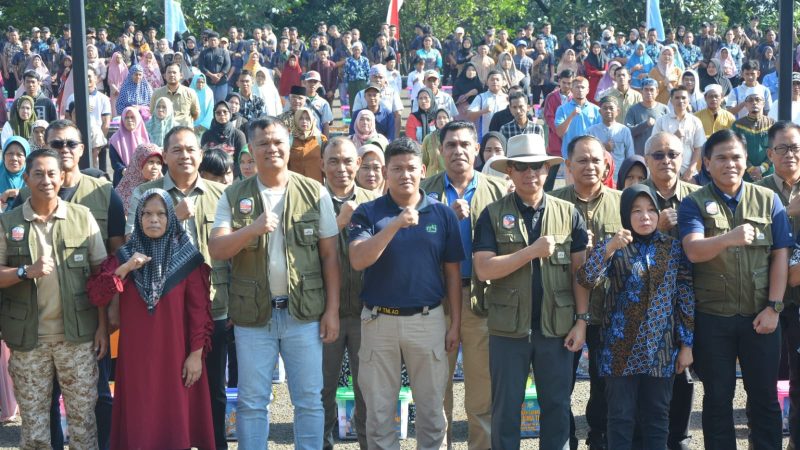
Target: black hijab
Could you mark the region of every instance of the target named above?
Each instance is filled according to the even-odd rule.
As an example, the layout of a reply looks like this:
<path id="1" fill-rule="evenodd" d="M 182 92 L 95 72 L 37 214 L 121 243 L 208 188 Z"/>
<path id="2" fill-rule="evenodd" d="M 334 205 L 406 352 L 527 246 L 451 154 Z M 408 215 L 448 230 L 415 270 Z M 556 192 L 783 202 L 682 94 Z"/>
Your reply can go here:
<path id="1" fill-rule="evenodd" d="M 480 150 L 477 159 L 476 157 L 477 165 L 476 170 L 481 171 L 485 165 L 486 161 L 483 155 L 485 148 L 489 138 L 495 138 L 500 142 L 503 149 L 503 153 L 506 154 L 507 150 L 507 140 L 504 135 L 499 132 L 495 131 L 491 131 L 483 135 L 480 145 Z"/>
<path id="2" fill-rule="evenodd" d="M 649 242 L 656 233 L 657 229 L 648 235 L 641 235 L 635 232 L 631 224 L 631 214 L 634 201 L 639 197 L 643 195 L 647 196 L 653 204 L 656 212 L 659 212 L 658 203 L 651 189 L 647 186 L 643 184 L 637 184 L 622 191 L 620 203 L 620 211 L 622 226 L 631 232 L 634 242 Z"/>
<path id="3" fill-rule="evenodd" d="M 233 132 L 235 128 L 233 117 L 227 123 L 223 124 L 219 123 L 216 119 L 216 115 L 215 113 L 209 129 L 205 132 L 211 134 L 213 141 L 219 144 L 228 143 L 230 144 Z M 221 105 L 225 106 L 230 112 L 230 105 L 225 101 L 219 101 L 214 106 L 213 111 L 215 112 L 217 108 Z"/>
<path id="4" fill-rule="evenodd" d="M 617 181 L 616 185 L 618 189 L 623 189 L 625 184 L 625 179 L 632 168 L 637 164 L 641 165 L 643 167 L 645 175 L 645 179 L 649 177 L 649 171 L 647 167 L 646 162 L 644 157 L 639 155 L 632 155 L 624 160 L 621 165 L 618 171 Z"/>
<path id="5" fill-rule="evenodd" d="M 477 75 L 478 72 L 476 67 L 473 63 L 469 62 L 463 66 L 462 70 L 454 82 L 452 94 L 453 98 L 456 100 L 462 95 L 474 89 L 480 94 L 483 90 L 483 85 Z M 471 67 L 476 71 L 475 77 L 467 79 L 466 70 Z M 466 100 L 471 103 L 475 96 L 472 96 Z"/>
<path id="6" fill-rule="evenodd" d="M 419 94 L 426 93 L 430 96 L 430 106 L 427 110 L 423 111 L 419 105 L 419 101 L 417 101 L 417 110 L 411 113 L 420 121 L 422 129 L 422 139 L 430 133 L 430 123 L 435 120 L 437 108 L 435 96 L 430 88 L 421 88 L 416 97 L 419 98 Z"/>
<path id="7" fill-rule="evenodd" d="M 603 50 L 602 46 L 599 41 L 594 41 L 591 45 L 588 56 L 587 55 L 586 60 L 594 67 L 599 70 L 605 70 L 608 63 L 608 59 Z M 593 49 L 597 45 L 600 49 L 600 54 L 595 56 Z"/>
<path id="8" fill-rule="evenodd" d="M 729 80 L 722 75 L 722 65 L 719 59 L 713 57 L 709 62 L 714 64 L 717 70 L 716 74 L 712 76 L 707 72 L 707 68 L 703 67 L 698 70 L 698 75 L 700 79 L 700 90 L 704 92 L 705 88 L 710 84 L 717 84 L 721 86 L 723 91 L 723 97 L 726 97 L 732 89 L 732 86 Z"/>

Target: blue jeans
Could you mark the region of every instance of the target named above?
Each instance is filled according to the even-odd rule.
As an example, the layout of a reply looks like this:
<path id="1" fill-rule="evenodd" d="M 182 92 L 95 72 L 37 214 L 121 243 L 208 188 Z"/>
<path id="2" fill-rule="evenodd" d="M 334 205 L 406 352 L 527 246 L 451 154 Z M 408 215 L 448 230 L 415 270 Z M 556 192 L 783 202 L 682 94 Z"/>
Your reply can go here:
<path id="1" fill-rule="evenodd" d="M 295 410 L 294 425 L 295 449 L 319 450 L 323 446 L 324 412 L 321 396 L 323 386 L 322 359 L 323 344 L 319 336 L 319 322 L 303 323 L 292 318 L 286 309 L 272 310 L 272 320 L 266 325 L 259 327 L 234 327 L 239 372 L 237 418 L 237 434 L 240 449 L 266 449 L 269 430 L 268 410 L 272 389 L 272 377 L 279 354 L 283 359 L 286 371 L 290 396 Z"/>
<path id="2" fill-rule="evenodd" d="M 226 99 L 228 92 L 228 82 L 216 85 L 212 85 L 208 84 L 207 85 L 212 91 L 214 95 L 214 102 L 215 104 Z"/>

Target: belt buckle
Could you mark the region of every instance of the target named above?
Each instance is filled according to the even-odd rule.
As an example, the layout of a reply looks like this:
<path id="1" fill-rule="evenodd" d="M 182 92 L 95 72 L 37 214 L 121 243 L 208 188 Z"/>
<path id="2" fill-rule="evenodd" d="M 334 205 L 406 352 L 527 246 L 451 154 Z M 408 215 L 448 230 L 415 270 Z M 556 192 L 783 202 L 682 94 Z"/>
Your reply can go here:
<path id="1" fill-rule="evenodd" d="M 288 296 L 279 296 L 281 297 L 276 297 L 271 300 L 271 304 L 274 309 L 284 309 L 288 307 Z"/>

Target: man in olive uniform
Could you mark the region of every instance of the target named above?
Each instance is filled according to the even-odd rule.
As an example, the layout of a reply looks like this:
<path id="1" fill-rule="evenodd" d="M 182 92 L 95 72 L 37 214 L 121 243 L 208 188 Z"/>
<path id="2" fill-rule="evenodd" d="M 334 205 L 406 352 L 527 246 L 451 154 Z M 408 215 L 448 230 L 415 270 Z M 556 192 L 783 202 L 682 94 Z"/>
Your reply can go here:
<path id="1" fill-rule="evenodd" d="M 324 386 L 322 392 L 323 405 L 325 410 L 325 427 L 323 449 L 332 450 L 334 446 L 333 433 L 337 423 L 337 414 L 336 395 L 345 349 L 347 350 L 352 378 L 352 386 L 355 396 L 355 407 L 353 413 L 353 418 L 360 448 L 366 450 L 366 407 L 358 382 L 359 359 L 358 354 L 361 343 L 361 325 L 360 314 L 362 306 L 359 296 L 362 288 L 362 272 L 353 269 L 349 261 L 347 240 L 348 232 L 347 228 L 353 213 L 359 204 L 376 199 L 377 193 L 356 186 L 355 178 L 361 162 L 354 144 L 348 138 L 339 136 L 330 140 L 325 147 L 322 157 L 322 169 L 325 174 L 327 188 L 332 199 L 339 233 L 338 244 L 338 251 L 341 274 L 339 317 L 339 336 L 335 341 L 324 345 L 323 354 L 323 370 Z"/>
<path id="2" fill-rule="evenodd" d="M 767 188 L 744 182 L 742 178 L 748 165 L 744 139 L 732 130 L 721 130 L 710 136 L 703 149 L 704 163 L 713 181 L 683 199 L 679 212 L 679 229 L 686 255 L 693 264 L 693 278 L 696 301 L 694 367 L 704 386 L 703 413 L 703 433 L 714 438 L 705 440 L 706 450 L 737 448 L 732 408 L 736 382 L 735 364 L 738 357 L 747 396 L 750 440 L 755 450 L 780 448 L 782 439 L 781 409 L 776 398 L 781 335 L 778 323 L 787 283 L 789 249 L 794 242 L 786 211 L 778 195 Z"/>
<path id="3" fill-rule="evenodd" d="M 209 249 L 213 258 L 232 261 L 229 316 L 233 320 L 239 373 L 237 417 L 237 434 L 240 447 L 250 449 L 266 448 L 269 429 L 268 410 L 272 376 L 279 354 L 285 363 L 289 389 L 295 413 L 294 426 L 294 447 L 303 450 L 319 450 L 323 446 L 324 412 L 321 397 L 323 386 L 323 343 L 333 343 L 338 336 L 340 279 L 338 253 L 336 248 L 338 231 L 334 209 L 328 190 L 316 181 L 288 171 L 290 133 L 279 119 L 269 117 L 251 122 L 248 127 L 250 150 L 257 164 L 258 174 L 229 187 L 219 201 Z"/>
<path id="4" fill-rule="evenodd" d="M 620 192 L 609 188 L 603 184 L 602 179 L 605 170 L 604 147 L 601 141 L 592 136 L 585 135 L 577 137 L 567 144 L 567 158 L 566 165 L 573 177 L 574 184 L 552 191 L 550 195 L 572 203 L 578 209 L 586 223 L 589 234 L 589 249 L 595 243 L 612 236 L 622 228 L 619 208 L 620 200 Z M 600 322 L 605 293 L 603 286 L 591 290 L 590 311 L 590 320 L 587 329 L 586 340 L 589 350 L 590 395 L 586 409 L 586 417 L 589 428 L 587 444 L 590 450 L 606 449 L 606 428 L 607 406 L 604 379 L 598 374 L 598 356 L 597 352 L 600 347 Z M 571 445 L 573 449 L 578 445 L 573 435 Z M 575 363 L 577 368 L 577 357 Z"/>
<path id="5" fill-rule="evenodd" d="M 584 262 L 588 236 L 583 218 L 573 205 L 544 193 L 543 187 L 551 164 L 559 164 L 562 159 L 546 153 L 544 141 L 537 135 L 518 135 L 508 141 L 508 156 L 494 162 L 492 168 L 509 174 L 516 191 L 492 203 L 482 212 L 476 225 L 473 246 L 475 272 L 480 280 L 491 280 L 486 296 L 488 319 L 492 392 L 492 449 L 518 449 L 520 444 L 521 405 L 524 400 L 526 381 L 532 364 L 541 410 L 541 428 L 540 447 L 548 449 L 568 449 L 570 437 L 570 406 L 574 353 L 583 347 L 588 319 L 588 291 L 576 283 L 574 273 Z"/>
<path id="6" fill-rule="evenodd" d="M 477 141 L 477 131 L 471 122 L 455 121 L 449 123 L 440 130 L 440 151 L 445 161 L 445 171 L 422 181 L 421 187 L 429 196 L 451 207 L 455 212 L 459 222 L 459 229 L 466 257 L 461 263 L 462 306 L 461 311 L 461 334 L 464 380 L 466 394 L 464 400 L 468 423 L 469 449 L 487 449 L 491 447 L 491 383 L 489 369 L 489 338 L 483 292 L 486 286 L 476 278 L 473 270 L 471 252 L 474 225 L 483 209 L 491 203 L 501 198 L 508 190 L 504 180 L 487 176 L 474 170 L 474 160 L 480 148 Z M 450 355 L 450 379 L 445 396 L 445 410 L 448 421 L 448 431 L 447 436 L 448 448 L 452 448 L 452 378 L 458 353 Z"/>
<path id="7" fill-rule="evenodd" d="M 218 201 L 225 187 L 223 184 L 201 178 L 198 171 L 202 158 L 202 151 L 192 129 L 184 126 L 176 126 L 165 135 L 163 157 L 169 171 L 164 177 L 141 185 L 134 190 L 130 205 L 137 205 L 143 192 L 153 188 L 163 189 L 168 192 L 173 200 L 176 214 L 192 243 L 196 246 L 206 262 L 211 268 L 211 312 L 214 323 L 214 330 L 212 336 L 212 350 L 206 357 L 205 362 L 208 378 L 212 410 L 212 418 L 217 449 L 227 448 L 225 428 L 225 410 L 227 402 L 225 391 L 227 357 L 226 328 L 228 313 L 227 309 L 229 268 L 227 261 L 213 260 L 209 253 L 209 238 Z M 130 234 L 134 228 L 136 208 L 132 207 L 128 212 L 126 234 Z"/>
<path id="8" fill-rule="evenodd" d="M 793 234 L 796 239 L 800 234 L 800 174 L 800 126 L 790 121 L 778 121 L 770 128 L 768 134 L 769 143 L 768 155 L 774 167 L 774 173 L 765 177 L 756 184 L 766 187 L 777 193 L 788 214 Z M 783 356 L 787 357 L 790 385 L 789 395 L 791 404 L 789 418 L 790 443 L 797 449 L 800 444 L 800 355 L 796 350 L 800 345 L 800 321 L 798 310 L 800 303 L 800 288 L 794 283 L 790 283 L 796 287 L 788 288 L 784 296 L 785 309 L 780 315 L 780 322 L 784 349 Z"/>
<path id="9" fill-rule="evenodd" d="M 657 132 L 646 141 L 644 148 L 646 162 L 651 176 L 643 182 L 653 191 L 660 211 L 658 226 L 658 230 L 679 240 L 679 234 L 677 225 L 680 202 L 691 193 L 697 190 L 699 186 L 681 180 L 679 174 L 684 155 L 682 142 L 673 134 L 665 132 Z M 668 446 L 669 450 L 688 450 L 690 446 L 689 425 L 693 400 L 694 387 L 688 370 L 675 376 L 670 406 Z"/>
<path id="10" fill-rule="evenodd" d="M 3 298 L 0 320 L 4 340 L 12 351 L 9 367 L 22 420 L 20 448 L 50 448 L 49 412 L 54 375 L 60 379 L 70 424 L 71 448 L 98 449 L 97 432 L 94 410 L 97 399 L 98 358 L 102 358 L 108 349 L 107 317 L 90 304 L 85 286 L 90 274 L 98 270 L 106 254 L 101 232 L 89 209 L 60 199 L 58 193 L 64 178 L 58 154 L 50 150 L 36 150 L 27 157 L 24 179 L 32 195 L 21 206 L 0 216 L 0 286 Z"/>

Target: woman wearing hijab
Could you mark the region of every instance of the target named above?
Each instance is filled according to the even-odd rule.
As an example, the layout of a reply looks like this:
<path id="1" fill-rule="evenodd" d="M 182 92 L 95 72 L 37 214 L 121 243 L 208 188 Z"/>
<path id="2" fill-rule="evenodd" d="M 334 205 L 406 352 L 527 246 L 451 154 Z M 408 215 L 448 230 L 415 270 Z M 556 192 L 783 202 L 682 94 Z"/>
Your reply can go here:
<path id="1" fill-rule="evenodd" d="M 65 56 L 61 62 L 57 78 L 59 84 L 56 99 L 59 117 L 64 117 L 68 106 L 67 101 L 74 92 L 73 69 L 72 71 L 73 60 L 71 56 Z"/>
<path id="2" fill-rule="evenodd" d="M 144 80 L 144 69 L 141 65 L 135 64 L 130 69 L 127 76 L 120 89 L 119 97 L 116 102 L 116 107 L 117 111 L 122 111 L 129 107 L 133 106 L 137 108 L 145 120 L 150 118 L 149 104 L 154 89 Z"/>
<path id="3" fill-rule="evenodd" d="M 681 83 L 689 92 L 689 103 L 691 113 L 695 113 L 707 107 L 703 92 L 700 89 L 699 75 L 694 69 L 684 70 L 681 77 Z M 668 107 L 669 112 L 673 114 L 674 110 L 671 102 L 669 102 Z"/>
<path id="4" fill-rule="evenodd" d="M 628 157 L 621 163 L 616 182 L 616 187 L 621 190 L 644 181 L 649 177 L 649 172 L 644 157 L 637 155 L 633 155 Z"/>
<path id="5" fill-rule="evenodd" d="M 30 152 L 37 150 L 42 149 L 48 148 L 47 144 L 45 140 L 45 132 L 49 124 L 46 120 L 39 119 L 34 122 L 32 126 L 31 136 L 27 139 L 30 147 Z"/>
<path id="6" fill-rule="evenodd" d="M 282 113 L 283 109 L 280 95 L 273 81 L 272 71 L 264 67 L 260 67 L 256 73 L 255 71 L 255 92 L 261 97 L 264 102 L 265 108 L 265 114 L 271 116 L 276 117 Z"/>
<path id="7" fill-rule="evenodd" d="M 278 90 L 281 97 L 288 97 L 293 86 L 302 86 L 302 69 L 299 63 L 299 61 L 296 55 L 294 53 L 290 54 L 286 63 L 280 75 Z"/>
<path id="8" fill-rule="evenodd" d="M 237 162 L 239 167 L 240 173 L 239 179 L 244 179 L 254 175 L 257 173 L 257 167 L 254 159 L 252 155 L 249 150 L 248 146 L 245 145 L 242 149 L 239 155 L 239 158 Z"/>
<path id="9" fill-rule="evenodd" d="M 184 54 L 184 58 L 188 66 L 192 66 L 197 67 L 200 51 L 197 45 L 195 36 L 188 36 L 185 41 Z"/>
<path id="10" fill-rule="evenodd" d="M 642 80 L 648 77 L 654 65 L 654 63 L 650 57 L 645 51 L 645 45 L 639 41 L 635 46 L 626 64 L 626 66 L 631 74 L 631 86 L 637 90 L 641 90 L 642 86 Z"/>
<path id="11" fill-rule="evenodd" d="M 731 54 L 730 49 L 723 47 L 716 52 L 715 58 L 720 61 L 720 68 L 723 76 L 730 81 L 732 86 L 736 86 L 740 83 L 739 72 L 735 61 Z"/>
<path id="12" fill-rule="evenodd" d="M 417 95 L 417 103 L 418 107 L 407 119 L 405 131 L 406 136 L 418 143 L 421 143 L 425 137 L 429 134 L 432 128 L 431 125 L 435 119 L 435 111 L 437 111 L 435 97 L 431 89 L 427 88 L 422 88 Z"/>
<path id="13" fill-rule="evenodd" d="M 89 44 L 87 47 L 87 66 L 93 68 L 97 77 L 97 87 L 101 92 L 105 91 L 104 86 L 104 81 L 107 75 L 107 68 L 106 63 L 103 58 L 100 58 L 98 50 L 96 46 Z"/>
<path id="14" fill-rule="evenodd" d="M 199 106 L 199 114 L 197 118 L 194 122 L 195 131 L 198 136 L 202 136 L 205 131 L 210 128 L 214 112 L 214 100 L 213 91 L 207 86 L 205 76 L 201 74 L 196 74 L 193 78 L 190 87 L 197 94 Z"/>
<path id="15" fill-rule="evenodd" d="M 444 161 L 443 157 L 440 151 L 441 140 L 440 139 L 440 130 L 453 119 L 446 109 L 441 108 L 436 111 L 435 120 L 435 127 L 423 140 L 421 145 L 422 149 L 422 155 L 423 163 L 426 168 L 426 177 L 431 177 L 445 170 Z"/>
<path id="16" fill-rule="evenodd" d="M 586 76 L 589 81 L 589 91 L 587 95 L 587 99 L 594 100 L 597 92 L 599 82 L 608 70 L 609 61 L 602 48 L 600 42 L 596 41 L 592 43 L 589 54 L 584 61 L 583 65 Z"/>
<path id="17" fill-rule="evenodd" d="M 615 79 L 617 71 L 622 65 L 617 61 L 611 61 L 608 65 L 608 69 L 599 81 L 594 99 L 595 102 L 599 104 L 600 100 L 605 97 L 615 89 L 616 89 L 616 83 Z"/>
<path id="18" fill-rule="evenodd" d="M 456 54 L 456 61 L 458 70 L 463 72 L 465 65 L 476 55 L 475 50 L 473 47 L 473 39 L 469 36 L 465 36 L 462 40 L 461 44 Z"/>
<path id="19" fill-rule="evenodd" d="M 246 139 L 244 133 L 235 127 L 235 123 L 231 121 L 231 109 L 229 104 L 225 101 L 220 101 L 214 107 L 214 117 L 212 120 L 210 128 L 202 135 L 201 144 L 202 148 L 211 148 L 215 147 L 220 148 L 232 157 L 232 161 L 238 161 L 239 154 L 241 150 L 246 144 Z M 238 165 L 234 163 L 234 174 L 237 178 L 239 174 Z"/>
<path id="20" fill-rule="evenodd" d="M 256 49 L 249 53 L 246 60 L 243 65 L 242 70 L 246 70 L 253 74 L 257 73 L 260 68 L 261 70 L 261 56 Z"/>
<path id="21" fill-rule="evenodd" d="M 616 189 L 616 181 L 614 177 L 614 174 L 616 170 L 616 165 L 613 156 L 609 151 L 605 150 L 604 155 L 605 169 L 602 176 L 603 184 L 608 187 L 612 189 Z"/>
<path id="22" fill-rule="evenodd" d="M 41 80 L 48 80 L 51 75 L 48 69 L 44 63 L 40 55 L 34 53 L 31 57 L 23 72 L 32 71 L 36 72 L 39 76 Z M 25 94 L 25 83 L 21 83 L 15 94 L 15 99 Z M 41 83 L 41 88 L 45 95 L 50 95 L 50 89 L 46 85 L 49 83 Z"/>
<path id="23" fill-rule="evenodd" d="M 563 52 L 561 57 L 557 66 L 556 73 L 560 74 L 565 70 L 572 70 L 575 76 L 584 75 L 584 68 L 577 59 L 576 53 L 573 49 L 569 48 Z"/>
<path id="24" fill-rule="evenodd" d="M 19 136 L 26 140 L 30 138 L 32 133 L 33 124 L 37 119 L 34 107 L 35 103 L 33 98 L 27 95 L 23 95 L 13 102 L 9 112 L 9 119 L 5 124 L 0 135 L 0 145 L 4 146 L 6 142 L 13 136 Z"/>
<path id="25" fill-rule="evenodd" d="M 288 169 L 294 172 L 316 180 L 322 183 L 324 178 L 320 162 L 322 158 L 322 149 L 327 140 L 325 136 L 321 134 L 316 122 L 316 114 L 307 107 L 302 107 L 296 110 L 293 117 L 294 123 L 292 131 Z"/>
<path id="26" fill-rule="evenodd" d="M 113 185 L 116 187 L 119 183 L 124 173 L 131 162 L 133 153 L 139 145 L 151 142 L 147 133 L 142 117 L 136 107 L 129 107 L 122 111 L 120 127 L 109 140 L 109 154 L 114 172 Z"/>
<path id="27" fill-rule="evenodd" d="M 149 51 L 144 53 L 141 64 L 144 72 L 144 76 L 145 80 L 151 87 L 154 90 L 164 85 L 164 81 L 162 76 L 160 67 L 153 51 Z"/>
<path id="28" fill-rule="evenodd" d="M 91 276 L 87 286 L 90 301 L 96 306 L 106 306 L 115 295 L 119 295 L 120 339 L 112 420 L 111 448 L 215 448 L 207 374 L 204 368 L 204 359 L 210 347 L 213 324 L 210 311 L 209 282 L 209 268 L 176 217 L 169 194 L 161 189 L 152 189 L 145 192 L 136 208 L 134 228 L 130 240 L 102 264 L 100 272 Z"/>
<path id="29" fill-rule="evenodd" d="M 519 85 L 521 81 L 525 78 L 525 74 L 518 70 L 515 65 L 511 54 L 507 52 L 504 52 L 499 55 L 495 69 L 502 74 L 504 87 L 504 92 L 507 92 L 510 87 Z"/>
<path id="30" fill-rule="evenodd" d="M 585 263 L 577 272 L 577 282 L 589 289 L 602 285 L 607 286 L 601 322 L 601 346 L 598 359 L 599 374 L 605 378 L 608 403 L 608 449 L 631 449 L 635 427 L 641 431 L 641 448 L 662 449 L 667 447 L 670 403 L 674 376 L 684 371 L 692 362 L 695 302 L 690 265 L 679 241 L 657 230 L 659 209 L 656 199 L 648 186 L 638 184 L 623 190 L 620 203 L 620 213 L 623 229 L 610 238 L 603 240 L 590 251 Z"/>
<path id="31" fill-rule="evenodd" d="M 499 155 L 505 156 L 506 152 L 507 140 L 500 132 L 494 131 L 490 131 L 483 135 L 480 145 L 480 150 L 476 160 L 476 170 L 482 171 L 487 161 L 493 157 Z"/>
<path id="32" fill-rule="evenodd" d="M 376 127 L 374 113 L 367 109 L 362 109 L 356 116 L 354 124 L 354 134 L 350 136 L 350 138 L 358 149 L 374 138 L 379 134 Z"/>
<path id="33" fill-rule="evenodd" d="M 11 203 L 18 195 L 19 190 L 24 184 L 23 176 L 26 158 L 30 151 L 30 147 L 28 141 L 19 136 L 13 136 L 2 146 L 2 165 L 0 165 L 0 207 L 5 211 L 7 205 Z"/>
<path id="34" fill-rule="evenodd" d="M 467 110 L 473 99 L 484 90 L 484 84 L 479 80 L 477 68 L 472 62 L 467 62 L 459 74 L 454 82 L 452 96 L 455 100 L 459 115 L 463 115 Z"/>
<path id="35" fill-rule="evenodd" d="M 773 48 L 769 46 L 765 46 L 759 57 L 759 65 L 760 69 L 759 74 L 759 81 L 763 80 L 764 76 L 776 71 L 778 62 L 775 56 L 775 53 Z M 800 46 L 797 47 L 800 49 Z"/>
<path id="36" fill-rule="evenodd" d="M 717 84 L 722 87 L 723 93 L 723 98 L 728 96 L 728 95 L 732 89 L 732 85 L 728 79 L 724 77 L 720 70 L 721 63 L 717 58 L 712 58 L 707 64 L 705 68 L 699 68 L 700 88 L 703 92 L 709 84 Z"/>
<path id="37" fill-rule="evenodd" d="M 245 139 L 247 139 L 246 133 L 248 121 L 245 117 L 240 114 L 241 106 L 243 102 L 242 97 L 238 92 L 230 92 L 226 98 L 227 103 L 230 108 L 230 115 L 231 113 L 230 121 L 236 129 L 240 130 L 245 135 Z"/>
<path id="38" fill-rule="evenodd" d="M 177 52 L 173 54 L 173 62 L 179 64 L 181 71 L 181 83 L 187 86 L 190 84 L 194 76 L 194 72 L 188 63 L 184 54 L 185 53 Z"/>
<path id="39" fill-rule="evenodd" d="M 668 104 L 670 93 L 673 88 L 678 86 L 681 75 L 681 70 L 674 63 L 674 51 L 670 46 L 665 46 L 659 54 L 658 63 L 650 70 L 649 77 L 657 81 L 658 85 L 658 94 L 655 101 L 664 104 Z"/>
<path id="40" fill-rule="evenodd" d="M 112 109 L 112 116 L 116 117 L 121 111 L 116 108 L 117 99 L 119 98 L 120 91 L 125 80 L 127 79 L 129 70 L 123 59 L 123 55 L 116 51 L 109 60 L 107 72 L 107 81 L 109 89 L 109 96 Z"/>
<path id="41" fill-rule="evenodd" d="M 137 146 L 132 156 L 131 161 L 130 170 L 126 170 L 124 175 L 115 190 L 121 199 L 123 203 L 124 210 L 127 216 L 133 191 L 141 184 L 158 179 L 162 177 L 163 157 L 162 151 L 160 147 L 152 143 L 146 143 Z"/>
<path id="42" fill-rule="evenodd" d="M 174 107 L 172 101 L 166 97 L 160 97 L 154 105 L 155 109 L 152 113 L 151 118 L 147 121 L 145 125 L 147 133 L 151 142 L 163 147 L 164 139 L 168 131 L 174 127 Z"/>

